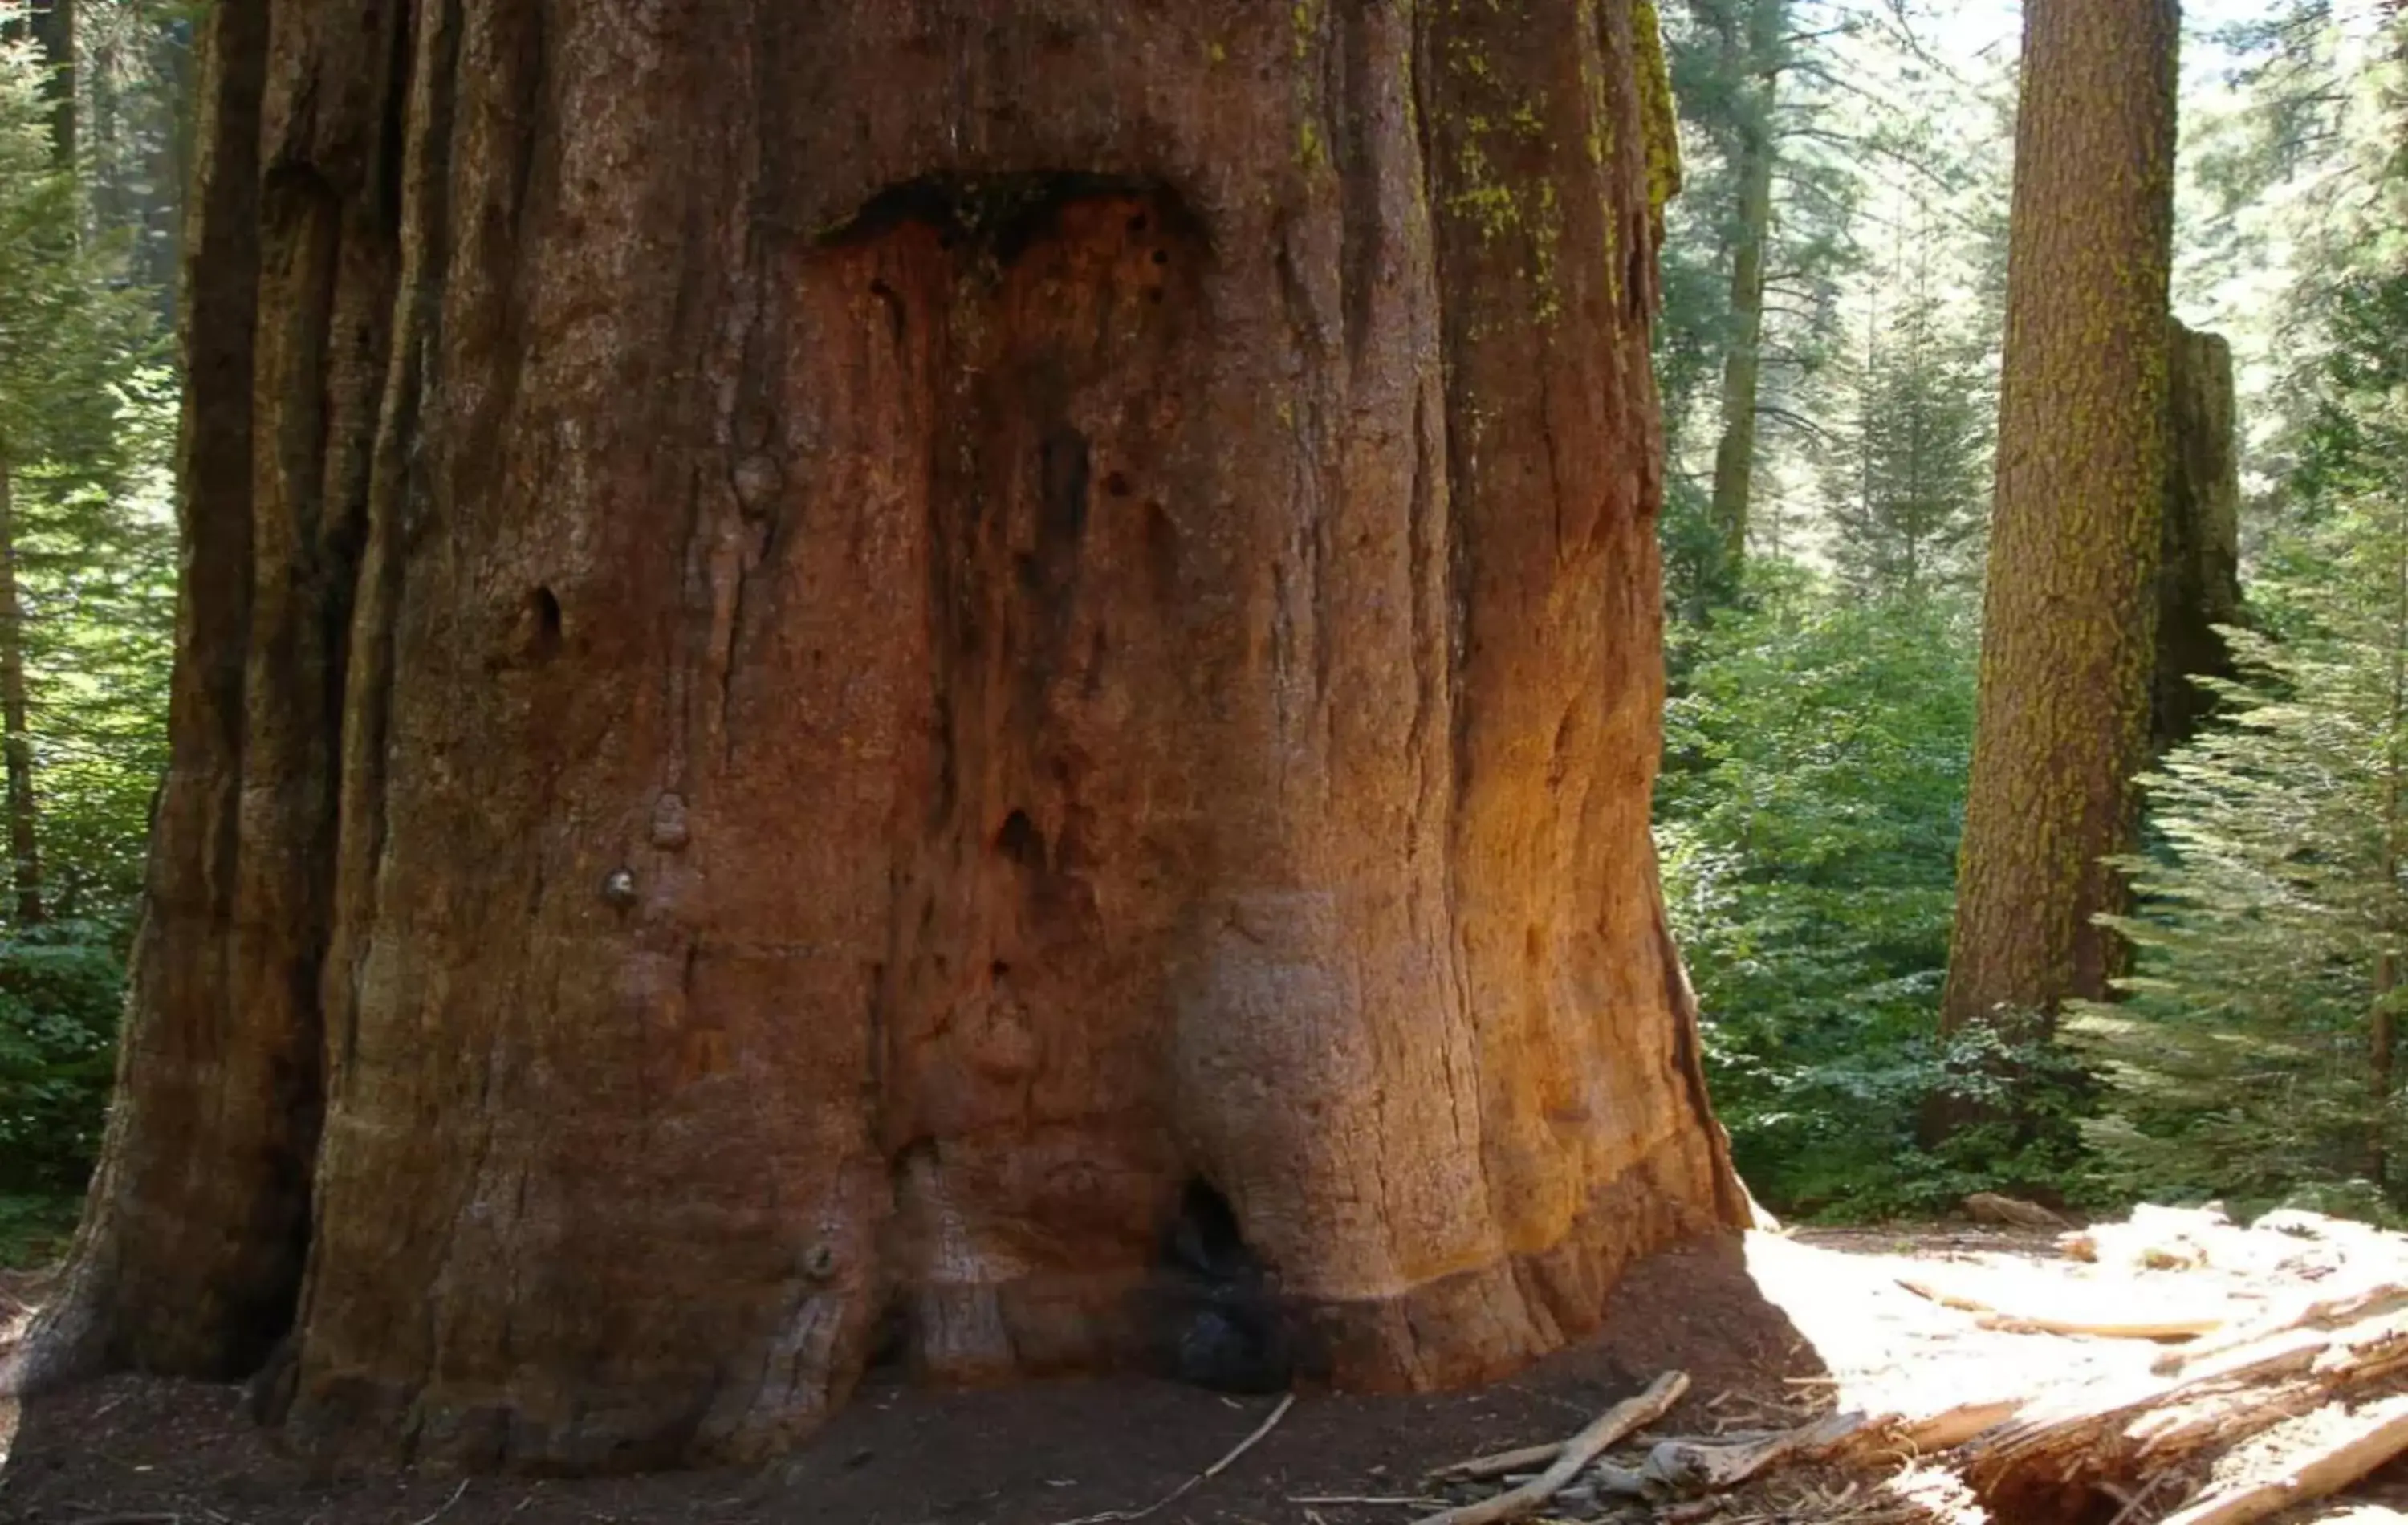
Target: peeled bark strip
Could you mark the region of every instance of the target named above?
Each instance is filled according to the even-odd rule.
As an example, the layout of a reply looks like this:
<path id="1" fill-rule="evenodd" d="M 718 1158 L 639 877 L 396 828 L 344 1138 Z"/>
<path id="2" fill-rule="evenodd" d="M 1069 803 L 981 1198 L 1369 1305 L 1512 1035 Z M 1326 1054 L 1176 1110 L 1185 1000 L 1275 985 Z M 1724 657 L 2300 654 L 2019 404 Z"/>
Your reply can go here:
<path id="1" fill-rule="evenodd" d="M 194 218 L 185 591 L 173 733 L 119 1106 L 50 1358 L 240 1372 L 292 1326 L 291 1435 L 311 1450 L 572 1469 L 760 1456 L 805 1435 L 845 1398 L 891 1308 L 924 1371 L 982 1379 L 1186 1357 L 1197 1327 L 1162 1328 L 1162 1248 L 1204 1203 L 1227 1230 L 1197 1257 L 1273 1288 L 1266 1360 L 1357 1388 L 1422 1388 L 1496 1375 L 1592 1329 L 1624 1264 L 1676 1237 L 1745 1217 L 1703 1094 L 1692 1010 L 1657 898 L 1647 813 L 1657 740 L 1659 445 L 1646 338 L 1656 295 L 1648 13 L 1627 6 L 1038 5 L 387 1 L 337 17 L 296 0 L 227 0 L 212 9 L 206 159 Z"/>

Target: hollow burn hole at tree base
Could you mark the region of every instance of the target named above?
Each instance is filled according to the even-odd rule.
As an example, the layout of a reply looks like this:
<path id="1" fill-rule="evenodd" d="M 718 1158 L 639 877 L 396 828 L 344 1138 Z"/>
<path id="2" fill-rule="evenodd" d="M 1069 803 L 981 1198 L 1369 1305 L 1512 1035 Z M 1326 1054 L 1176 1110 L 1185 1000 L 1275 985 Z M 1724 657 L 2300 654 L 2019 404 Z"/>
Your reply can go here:
<path id="1" fill-rule="evenodd" d="M 1292 1321 L 1276 1294 L 1267 1268 L 1244 1240 L 1227 1198 L 1205 1180 L 1196 1177 L 1182 1187 L 1178 1211 L 1163 1236 L 1154 1287 L 1153 1357 L 1162 1374 L 1182 1383 L 1216 1391 L 1254 1394 L 1287 1390 L 1297 1374 L 1297 1340 Z"/>

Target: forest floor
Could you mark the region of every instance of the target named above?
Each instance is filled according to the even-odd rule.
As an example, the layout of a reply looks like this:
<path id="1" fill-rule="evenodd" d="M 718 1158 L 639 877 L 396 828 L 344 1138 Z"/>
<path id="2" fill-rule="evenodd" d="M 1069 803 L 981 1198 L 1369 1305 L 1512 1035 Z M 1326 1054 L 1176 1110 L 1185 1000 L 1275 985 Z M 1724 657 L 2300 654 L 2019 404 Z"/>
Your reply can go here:
<path id="1" fill-rule="evenodd" d="M 874 1380 L 808 1449 L 766 1469 L 566 1481 L 448 1477 L 412 1473 L 313 1477 L 244 1417 L 236 1388 L 121 1375 L 0 1411 L 0 1521 L 64 1525 L 565 1525 L 568 1522 L 792 1522 L 811 1525 L 1091 1525 L 1135 1517 L 1198 1475 L 1274 1414 L 1276 1399 L 1236 1399 L 1130 1378 L 949 1394 Z M 1438 1506 L 1414 1503 L 1432 1467 L 1505 1448 L 1562 1438 L 1668 1369 L 1688 1373 L 1687 1397 L 1652 1430 L 1658 1434 L 1731 1434 L 1785 1429 L 1841 1407 L 1914 1413 L 1997 1388 L 2022 1368 L 2043 1379 L 2086 1363 L 2145 1362 L 2155 1345 L 2008 1332 L 1900 1288 L 1899 1278 L 1949 1260 L 1990 1268 L 2057 1259 L 2051 1234 L 1924 1226 L 1770 1235 L 1674 1250 L 1637 1268 L 1616 1292 L 1606 1333 L 1506 1383 L 1474 1392 L 1412 1398 L 1303 1397 L 1232 1464 L 1144 1518 L 1160 1525 L 1409 1525 Z M 1909 1466 L 1849 1472 L 1791 1465 L 1735 1492 L 1655 1511 L 1656 1519 L 1743 1525 L 1788 1521 L 1976 1521 L 1985 1517 L 1949 1473 Z M 2408 1470 L 2396 1467 L 2362 1482 L 2348 1501 L 2287 1516 L 2292 1519 L 2408 1519 Z M 2132 1525 L 2161 1511 L 2100 1497 L 2092 1525 Z M 20 1303 L 39 1294 L 39 1281 L 24 1277 L 0 1289 Z M 1562 1499 L 1539 1519 L 1595 1514 Z M 1648 1520 L 1650 1511 L 1628 1506 L 1613 1519 Z"/>

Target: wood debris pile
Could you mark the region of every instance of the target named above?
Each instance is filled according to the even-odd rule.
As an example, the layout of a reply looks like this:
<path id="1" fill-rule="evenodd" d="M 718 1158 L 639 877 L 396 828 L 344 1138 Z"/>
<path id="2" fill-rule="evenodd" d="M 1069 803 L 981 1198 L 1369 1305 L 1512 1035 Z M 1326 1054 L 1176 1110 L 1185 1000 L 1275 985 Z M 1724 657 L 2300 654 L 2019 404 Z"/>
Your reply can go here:
<path id="1" fill-rule="evenodd" d="M 1901 1479 L 1957 1490 L 1966 1513 L 2038 1525 L 2114 1518 L 2121 1525 L 2241 1525 L 2347 1489 L 2408 1448 L 2408 1237 L 2305 1213 L 2274 1213 L 2243 1229 L 2210 1209 L 2138 1208 L 2128 1221 L 2058 1235 L 2059 1259 L 2046 1263 L 1902 1262 L 1895 1283 L 2031 1357 L 1970 1364 L 1942 1402 L 1852 1407 L 1848 1382 L 1832 1379 L 1842 1408 L 1783 1429 L 1693 1435 L 1650 1433 L 1688 1385 L 1673 1371 L 1568 1440 L 1453 1463 L 1431 1472 L 1416 1497 L 1377 1501 L 1424 1508 L 1415 1525 L 1497 1525 L 1528 1517 L 1689 1520 L 1771 1518 L 1733 1501 L 1793 1477 L 1804 1494 L 1777 1513 L 1790 1518 L 1933 1518 L 1931 1508 L 1894 1510 Z"/>

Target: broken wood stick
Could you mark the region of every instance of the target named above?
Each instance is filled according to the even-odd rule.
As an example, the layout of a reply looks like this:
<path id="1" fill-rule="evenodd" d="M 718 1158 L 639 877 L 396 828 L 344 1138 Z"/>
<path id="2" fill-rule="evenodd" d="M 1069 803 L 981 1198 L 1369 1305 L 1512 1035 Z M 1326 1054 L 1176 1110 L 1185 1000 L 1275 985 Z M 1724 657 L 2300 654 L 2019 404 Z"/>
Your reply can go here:
<path id="1" fill-rule="evenodd" d="M 2229 1311 L 2200 1308 L 2145 1316 L 2100 1311 L 2095 1314 L 2063 1309 L 2044 1310 L 2037 1304 L 2015 1305 L 1960 1288 L 1955 1289 L 1925 1277 L 1899 1276 L 1896 1285 L 1941 1305 L 1982 1316 L 1981 1327 L 2010 1331 L 2115 1338 L 2161 1339 L 2196 1336 L 2223 1328 L 2229 1322 Z"/>
<path id="2" fill-rule="evenodd" d="M 1673 1371 L 1663 1374 L 1641 1393 L 1616 1404 L 1566 1442 L 1545 1472 L 1529 1482 L 1488 1499 L 1426 1516 L 1414 1525 L 1498 1525 L 1532 1514 L 1569 1485 L 1598 1454 L 1618 1440 L 1665 1415 L 1686 1391 L 1690 1380 L 1684 1372 Z"/>
<path id="3" fill-rule="evenodd" d="M 1564 1444 L 1558 1441 L 1527 1446 L 1450 1463 L 1428 1471 L 1425 1475 L 1426 1482 L 1448 1482 L 1484 1480 L 1542 1467 L 1560 1454 Z"/>
<path id="4" fill-rule="evenodd" d="M 1670 1440 L 1654 1446 L 1639 1474 L 1643 1484 L 1676 1493 L 1688 1494 L 1713 1492 L 1733 1488 L 1794 1455 L 1822 1455 L 1867 1425 L 1866 1415 L 1846 1412 L 1827 1417 L 1806 1426 L 1756 1441 L 1727 1445 L 1699 1445 Z"/>
<path id="5" fill-rule="evenodd" d="M 1228 1468 L 1276 1428 L 1296 1403 L 1295 1393 L 1285 1394 L 1265 1420 L 1216 1461 L 1153 1503 L 1139 1508 L 1106 1511 L 1061 1522 L 1060 1525 L 1109 1525 L 1140 1520 L 1154 1515 Z"/>
<path id="6" fill-rule="evenodd" d="M 2159 1525 L 2247 1525 L 2295 1505 L 2336 1493 L 2408 1449 L 2408 1398 L 2396 1398 L 2366 1407 L 2346 1433 L 2312 1451 L 2292 1459 L 2281 1477 L 2210 1489 L 2161 1521 Z"/>
<path id="7" fill-rule="evenodd" d="M 2408 1304 L 2408 1284 L 2386 1282 L 2353 1292 L 2303 1302 L 2287 1310 L 2251 1324 L 2236 1326 L 2220 1336 L 2163 1353 L 2152 1363 L 2152 1370 L 2161 1374 L 2175 1374 L 2200 1361 L 2262 1340 L 2300 1329 L 2329 1329 L 2393 1312 Z"/>

